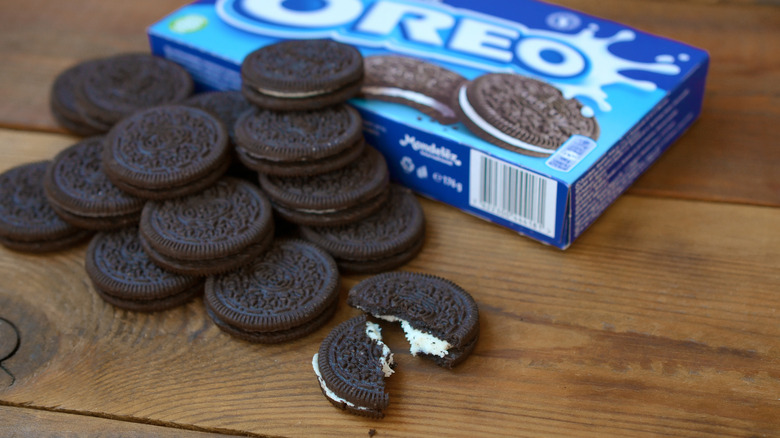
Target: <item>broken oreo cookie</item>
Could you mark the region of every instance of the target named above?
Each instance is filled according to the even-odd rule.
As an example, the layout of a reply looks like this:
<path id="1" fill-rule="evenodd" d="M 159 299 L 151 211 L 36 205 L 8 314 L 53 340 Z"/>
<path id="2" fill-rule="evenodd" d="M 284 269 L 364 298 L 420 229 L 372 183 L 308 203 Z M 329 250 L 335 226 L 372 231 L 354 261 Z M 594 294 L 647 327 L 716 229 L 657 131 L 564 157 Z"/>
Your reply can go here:
<path id="1" fill-rule="evenodd" d="M 451 281 L 431 275 L 407 272 L 390 272 L 367 278 L 356 285 L 349 291 L 348 304 L 381 319 L 400 322 L 410 344 L 412 355 L 422 354 L 432 359 L 442 367 L 451 368 L 463 361 L 473 350 L 479 336 L 479 314 L 477 304 L 469 293 Z"/>
<path id="2" fill-rule="evenodd" d="M 378 325 L 367 320 L 366 315 L 360 315 L 343 322 L 334 328 L 322 342 L 317 353 L 313 356 L 312 365 L 319 382 L 322 393 L 335 407 L 357 415 L 375 418 L 382 418 L 389 402 L 389 397 L 385 390 L 384 379 L 392 374 L 395 366 L 392 354 L 387 346 L 381 341 L 381 330 Z"/>
<path id="3" fill-rule="evenodd" d="M 208 315 L 225 332 L 250 342 L 269 343 L 279 343 L 303 337 L 323 325 L 334 313 L 338 303 L 340 279 L 337 267 L 331 256 L 311 243 L 294 239 L 277 239 L 266 253 L 240 268 L 225 274 L 209 277 L 206 283 L 204 301 Z"/>
<path id="4" fill-rule="evenodd" d="M 545 157 L 550 155 L 573 135 L 578 134 L 597 140 L 599 136 L 599 126 L 591 110 L 575 99 L 566 99 L 558 89 L 541 81 L 516 74 L 490 73 L 481 76 L 468 83 L 461 85 L 455 97 L 460 119 L 473 133 L 484 140 L 506 149 L 532 156 Z"/>
<path id="5" fill-rule="evenodd" d="M 265 46 L 247 55 L 241 65 L 242 92 L 249 101 L 260 107 L 277 110 L 290 110 L 315 109 L 343 102 L 358 94 L 364 76 L 363 59 L 359 51 L 351 46 L 334 41 L 322 39 L 312 40 L 288 40 Z"/>

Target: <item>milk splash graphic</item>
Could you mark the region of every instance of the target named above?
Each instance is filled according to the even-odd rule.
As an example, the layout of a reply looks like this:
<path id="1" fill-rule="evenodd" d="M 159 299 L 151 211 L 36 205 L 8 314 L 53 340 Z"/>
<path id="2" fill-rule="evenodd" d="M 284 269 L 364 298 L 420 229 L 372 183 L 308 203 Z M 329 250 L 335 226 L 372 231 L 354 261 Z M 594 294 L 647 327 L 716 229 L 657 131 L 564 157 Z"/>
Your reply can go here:
<path id="1" fill-rule="evenodd" d="M 616 56 L 609 51 L 609 46 L 615 43 L 633 41 L 637 35 L 631 30 L 622 30 L 610 37 L 598 38 L 595 35 L 599 28 L 597 24 L 592 23 L 578 33 L 572 35 L 533 29 L 526 29 L 527 35 L 551 38 L 563 41 L 582 51 L 590 62 L 590 71 L 576 83 L 568 83 L 556 82 L 554 84 L 563 94 L 567 99 L 577 96 L 591 98 L 602 112 L 611 111 L 612 107 L 607 101 L 608 95 L 604 90 L 605 86 L 616 84 L 625 84 L 649 92 L 655 91 L 658 87 L 654 82 L 631 79 L 620 72 L 629 70 L 650 72 L 668 75 L 678 75 L 682 69 L 674 63 L 675 56 L 667 54 L 656 56 L 656 63 L 649 63 L 632 61 Z M 586 106 L 583 110 L 583 116 L 593 116 L 593 110 Z M 676 58 L 683 62 L 689 59 L 688 54 L 682 53 Z"/>

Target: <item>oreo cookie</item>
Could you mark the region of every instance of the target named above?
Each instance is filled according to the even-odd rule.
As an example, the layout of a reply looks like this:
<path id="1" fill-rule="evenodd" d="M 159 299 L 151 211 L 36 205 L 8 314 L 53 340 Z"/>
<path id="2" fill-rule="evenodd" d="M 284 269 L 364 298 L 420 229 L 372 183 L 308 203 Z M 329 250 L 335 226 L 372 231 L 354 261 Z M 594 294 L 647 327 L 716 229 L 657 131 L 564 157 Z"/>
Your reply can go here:
<path id="1" fill-rule="evenodd" d="M 186 70 L 170 60 L 144 53 L 130 53 L 103 58 L 84 64 L 80 77 L 74 90 L 74 97 L 79 114 L 91 125 L 107 130 L 122 119 L 142 109 L 165 104 L 180 102 L 192 93 L 193 87 L 192 78 Z"/>
<path id="2" fill-rule="evenodd" d="M 410 344 L 412 356 L 421 354 L 432 359 L 442 367 L 451 368 L 462 362 L 473 351 L 479 336 L 479 314 L 477 304 L 469 293 L 451 281 L 431 275 L 407 272 L 390 272 L 367 278 L 356 285 L 349 291 L 348 304 L 381 319 L 400 322 Z"/>
<path id="3" fill-rule="evenodd" d="M 476 135 L 486 141 L 506 149 L 532 156 L 547 157 L 573 135 L 578 134 L 597 140 L 600 132 L 599 126 L 593 114 L 576 99 L 566 99 L 558 89 L 546 83 L 516 74 L 490 73 L 481 76 L 461 86 L 454 97 L 458 104 L 456 108 L 461 121 Z"/>
<path id="4" fill-rule="evenodd" d="M 111 129 L 107 137 L 102 159 L 104 172 L 117 187 L 135 196 L 157 200 L 178 197 L 198 192 L 211 185 L 224 174 L 230 163 L 230 149 L 228 143 L 228 134 L 222 122 L 208 112 L 197 108 L 181 105 L 165 105 L 142 110 L 123 120 Z"/>
<path id="5" fill-rule="evenodd" d="M 251 342 L 266 343 L 278 343 L 293 340 L 307 335 L 323 325 L 335 313 L 339 295 L 340 278 L 336 265 L 331 256 L 311 243 L 294 239 L 277 239 L 266 253 L 240 268 L 225 274 L 209 277 L 206 282 L 204 302 L 208 314 L 220 329 L 234 336 Z"/>
<path id="6" fill-rule="evenodd" d="M 282 177 L 260 174 L 259 179 L 260 185 L 270 198 L 277 214 L 289 222 L 305 225 L 334 226 L 355 222 L 372 214 L 383 206 L 388 195 L 389 175 L 386 162 L 383 156 L 373 148 L 367 147 L 361 157 L 345 167 L 331 172 L 308 176 Z"/>
<path id="7" fill-rule="evenodd" d="M 49 161 L 40 161 L 17 166 L 0 174 L 0 244 L 12 250 L 37 253 L 61 250 L 82 242 L 91 236 L 93 232 L 73 226 L 58 216 L 46 198 L 43 186 L 43 181 Z"/>
<path id="8" fill-rule="evenodd" d="M 362 97 L 402 104 L 412 107 L 435 119 L 440 123 L 445 125 L 457 123 L 458 117 L 455 110 L 452 106 L 452 96 L 467 79 L 460 75 L 441 66 L 417 58 L 389 55 L 377 55 L 365 58 L 365 79 L 360 93 Z"/>
<path id="9" fill-rule="evenodd" d="M 58 124 L 74 134 L 81 136 L 91 136 L 103 133 L 110 128 L 107 124 L 88 120 L 82 115 L 77 106 L 75 95 L 75 90 L 81 84 L 84 72 L 90 68 L 88 64 L 96 62 L 91 60 L 79 63 L 68 68 L 57 75 L 50 90 L 49 103 L 51 113 Z"/>
<path id="10" fill-rule="evenodd" d="M 318 40 L 288 40 L 265 46 L 247 55 L 241 64 L 242 92 L 249 101 L 260 107 L 277 110 L 300 110 L 321 108 L 343 102 L 358 94 L 364 75 L 362 54 L 354 47 L 331 40 L 320 39 Z"/>
<path id="11" fill-rule="evenodd" d="M 230 90 L 228 91 L 211 91 L 192 95 L 182 102 L 183 105 L 192 106 L 209 112 L 222 122 L 228 132 L 229 137 L 232 143 L 235 144 L 235 133 L 234 126 L 236 122 L 242 114 L 254 107 L 244 98 L 240 91 Z"/>
<path id="12" fill-rule="evenodd" d="M 312 365 L 319 382 L 322 393 L 335 407 L 357 415 L 374 418 L 382 418 L 389 403 L 389 397 L 385 390 L 384 379 L 394 372 L 395 363 L 391 352 L 381 339 L 381 330 L 378 325 L 367 320 L 366 315 L 360 315 L 343 322 L 334 328 L 322 342 L 317 353 L 313 356 Z"/>
<path id="13" fill-rule="evenodd" d="M 397 185 L 391 185 L 388 199 L 385 205 L 373 214 L 359 221 L 339 226 L 300 226 L 300 235 L 318 245 L 333 255 L 341 271 L 345 273 L 356 273 L 361 274 L 381 272 L 397 268 L 415 257 L 421 249 L 424 241 L 425 227 L 424 213 L 419 202 L 410 190 Z"/>
<path id="14" fill-rule="evenodd" d="M 83 140 L 59 152 L 48 167 L 44 177 L 43 184 L 46 196 L 51 206 L 62 219 L 76 226 L 87 229 L 100 230 L 116 229 L 136 224 L 140 217 L 145 200 L 130 195 L 116 187 L 108 178 L 102 170 L 102 156 L 104 137 L 94 136 Z"/>
<path id="15" fill-rule="evenodd" d="M 128 227 L 120 230 L 99 233 L 94 236 L 88 247 L 85 260 L 85 268 L 98 294 L 103 300 L 116 307 L 134 311 L 157 311 L 169 309 L 185 303 L 203 291 L 203 280 L 197 277 L 179 275 L 164 270 L 153 263 L 142 249 L 136 227 Z"/>
<path id="16" fill-rule="evenodd" d="M 362 133 L 362 120 L 357 110 L 344 104 L 340 104 L 318 110 L 279 112 L 260 108 L 244 113 L 235 124 L 237 145 L 236 149 L 239 159 L 248 167 L 264 174 L 286 176 L 310 175 L 327 172 L 343 167 L 359 157 L 365 146 Z"/>
<path id="17" fill-rule="evenodd" d="M 152 261 L 165 269 L 184 275 L 206 276 L 226 272 L 247 263 L 267 250 L 273 241 L 274 227 L 270 202 L 260 189 L 246 181 L 226 177 L 201 192 L 191 195 L 168 200 L 147 202 L 142 212 L 139 228 L 142 246 Z"/>
<path id="18" fill-rule="evenodd" d="M 235 129 L 235 123 L 242 114 L 254 107 L 244 97 L 240 91 L 232 90 L 227 91 L 212 91 L 196 94 L 186 99 L 182 104 L 199 108 L 212 113 L 218 120 L 222 121 L 228 132 L 231 152 L 230 166 L 226 172 L 227 175 L 242 178 L 248 180 L 256 180 L 256 174 L 253 170 L 246 167 L 239 159 L 235 151 L 236 140 Z"/>

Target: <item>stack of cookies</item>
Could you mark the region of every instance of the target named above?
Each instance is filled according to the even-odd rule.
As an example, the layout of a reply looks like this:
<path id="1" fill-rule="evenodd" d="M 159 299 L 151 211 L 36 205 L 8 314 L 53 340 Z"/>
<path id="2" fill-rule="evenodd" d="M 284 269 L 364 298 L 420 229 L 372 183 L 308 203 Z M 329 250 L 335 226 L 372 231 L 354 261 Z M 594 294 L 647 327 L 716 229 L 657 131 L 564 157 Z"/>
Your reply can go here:
<path id="1" fill-rule="evenodd" d="M 390 183 L 386 159 L 363 139 L 361 114 L 344 102 L 359 93 L 364 79 L 363 59 L 355 48 L 329 40 L 281 42 L 252 52 L 242 64 L 242 91 L 212 92 L 191 96 L 193 79 L 175 63 L 143 54 L 122 55 L 84 62 L 68 69 L 55 80 L 50 99 L 52 114 L 66 130 L 88 137 L 58 153 L 53 160 L 19 166 L 0 174 L 0 244 L 14 250 L 32 252 L 57 251 L 91 238 L 84 265 L 98 296 L 111 305 L 133 311 L 158 311 L 174 308 L 202 295 L 207 316 L 222 330 L 245 341 L 264 343 L 286 342 L 308 335 L 325 324 L 336 311 L 340 293 L 340 272 L 375 273 L 393 270 L 415 257 L 425 241 L 425 217 L 412 191 Z M 435 277 L 392 273 L 366 279 L 350 291 L 349 304 L 380 319 L 401 322 L 415 354 L 427 355 L 443 367 L 452 368 L 471 352 L 478 336 L 478 314 L 472 298 L 455 284 Z M 391 350 L 381 342 L 380 326 L 362 315 L 342 323 L 326 338 L 312 363 L 324 394 L 334 405 L 360 415 L 381 417 L 388 400 L 382 380 L 393 372 L 394 364 Z M 275 218 L 296 226 L 298 238 L 278 237 Z M 355 381 L 369 390 L 367 398 L 354 388 Z"/>
<path id="2" fill-rule="evenodd" d="M 242 64 L 243 94 L 256 108 L 243 114 L 235 124 L 237 156 L 245 166 L 258 172 L 260 185 L 269 197 L 277 216 L 300 227 L 302 237 L 315 243 L 333 255 L 342 272 L 371 273 L 392 269 L 406 263 L 418 253 L 424 239 L 424 220 L 421 207 L 412 193 L 390 184 L 387 164 L 381 154 L 366 144 L 362 134 L 362 119 L 357 111 L 343 102 L 359 92 L 364 76 L 363 59 L 353 47 L 327 40 L 283 41 L 248 54 Z"/>

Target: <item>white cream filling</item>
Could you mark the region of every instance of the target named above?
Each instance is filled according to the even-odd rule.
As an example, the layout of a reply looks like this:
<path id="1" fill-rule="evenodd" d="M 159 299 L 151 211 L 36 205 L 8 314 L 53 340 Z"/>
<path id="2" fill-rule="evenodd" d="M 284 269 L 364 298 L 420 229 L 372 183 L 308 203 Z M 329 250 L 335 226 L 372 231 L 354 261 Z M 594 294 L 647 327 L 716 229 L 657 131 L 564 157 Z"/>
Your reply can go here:
<path id="1" fill-rule="evenodd" d="M 391 366 L 394 362 L 393 356 L 388 347 L 381 341 L 381 329 L 377 324 L 370 322 L 366 322 L 366 333 L 369 338 L 377 342 L 382 348 L 382 356 L 380 360 L 385 378 L 395 373 Z M 318 353 L 315 353 L 312 360 L 312 366 L 314 371 L 317 376 L 320 385 L 327 397 L 337 402 L 345 404 L 353 408 L 363 410 L 369 410 L 369 408 L 356 405 L 340 397 L 329 388 L 322 377 L 318 364 Z"/>
<path id="2" fill-rule="evenodd" d="M 410 352 L 414 357 L 419 353 L 428 354 L 440 357 L 445 357 L 452 345 L 446 341 L 438 338 L 430 333 L 416 329 L 407 321 L 391 315 L 373 315 L 378 318 L 392 322 L 400 322 L 406 338 L 410 345 Z"/>
<path id="3" fill-rule="evenodd" d="M 303 213 L 312 214 L 322 214 L 333 213 L 338 211 L 340 210 L 334 209 L 315 210 L 311 209 L 295 209 L 295 211 Z"/>
<path id="4" fill-rule="evenodd" d="M 369 338 L 377 342 L 382 348 L 382 356 L 380 359 L 385 377 L 388 377 L 394 373 L 394 370 L 390 367 L 394 362 L 393 354 L 391 352 L 388 346 L 382 342 L 381 333 L 381 329 L 377 323 L 367 322 L 366 333 Z"/>
<path id="5" fill-rule="evenodd" d="M 290 92 L 274 90 L 259 88 L 254 88 L 258 93 L 275 97 L 288 98 L 305 98 L 319 95 L 328 93 L 336 89 L 327 89 L 315 91 L 301 92 Z"/>
<path id="6" fill-rule="evenodd" d="M 379 95 L 390 97 L 396 97 L 417 103 L 424 106 L 432 108 L 446 117 L 455 117 L 454 111 L 447 105 L 431 97 L 418 92 L 391 87 L 369 86 L 364 86 L 361 90 L 362 94 Z"/>
<path id="7" fill-rule="evenodd" d="M 529 144 L 518 139 L 508 135 L 491 125 L 477 113 L 468 100 L 466 90 L 466 85 L 462 85 L 458 94 L 458 98 L 461 109 L 468 118 L 476 125 L 490 135 L 500 140 L 513 146 L 535 152 L 551 155 L 554 151 Z"/>
<path id="8" fill-rule="evenodd" d="M 356 405 L 340 397 L 330 390 L 324 381 L 321 375 L 318 364 L 318 353 L 315 353 L 312 360 L 312 365 L 321 387 L 325 393 L 328 398 L 340 403 L 343 403 L 353 408 L 363 410 L 368 410 L 368 408 Z"/>

